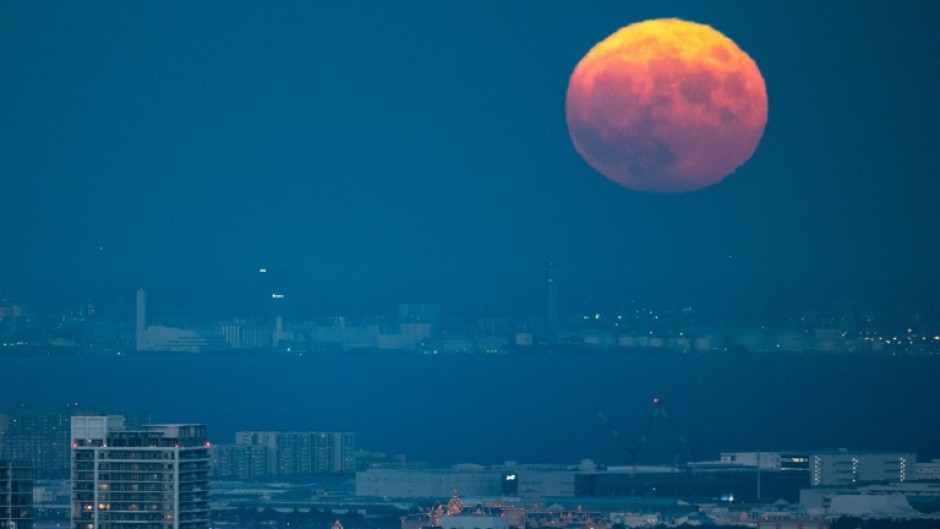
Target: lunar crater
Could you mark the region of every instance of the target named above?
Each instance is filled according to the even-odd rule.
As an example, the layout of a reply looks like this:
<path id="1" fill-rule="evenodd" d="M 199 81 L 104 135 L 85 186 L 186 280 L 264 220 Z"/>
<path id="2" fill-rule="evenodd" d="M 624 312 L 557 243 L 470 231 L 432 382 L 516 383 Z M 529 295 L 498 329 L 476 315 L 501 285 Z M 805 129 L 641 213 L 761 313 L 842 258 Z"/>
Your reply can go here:
<path id="1" fill-rule="evenodd" d="M 575 149 L 595 169 L 622 186 L 639 191 L 662 192 L 692 191 L 719 182 L 749 159 L 759 143 L 767 120 L 766 90 L 763 79 L 753 60 L 729 39 L 710 27 L 695 23 L 669 19 L 642 22 L 625 27 L 597 45 L 583 58 L 572 73 L 566 98 L 566 119 Z"/>

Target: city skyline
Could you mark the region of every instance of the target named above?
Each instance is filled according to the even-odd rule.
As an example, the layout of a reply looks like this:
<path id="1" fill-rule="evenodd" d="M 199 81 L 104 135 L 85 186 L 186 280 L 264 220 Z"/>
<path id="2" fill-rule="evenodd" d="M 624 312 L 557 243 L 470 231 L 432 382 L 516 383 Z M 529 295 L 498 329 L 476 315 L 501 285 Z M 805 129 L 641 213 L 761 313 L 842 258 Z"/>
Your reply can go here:
<path id="1" fill-rule="evenodd" d="M 635 295 L 710 298 L 723 293 L 762 298 L 764 303 L 830 290 L 834 296 L 886 298 L 889 302 L 934 302 L 940 217 L 935 213 L 938 105 L 935 98 L 940 76 L 930 62 L 940 51 L 931 31 L 939 9 L 930 2 L 760 5 L 735 3 L 720 6 L 597 2 L 589 6 L 439 5 L 195 6 L 150 6 L 105 2 L 82 7 L 18 3 L 0 6 L 1 64 L 8 75 L 0 87 L 0 225 L 0 293 L 33 300 L 111 296 L 141 287 L 172 291 L 176 300 L 217 298 L 250 279 L 259 266 L 286 270 L 311 305 L 331 308 L 411 299 L 500 307 L 543 298 L 541 282 L 549 262 L 559 271 L 563 308 L 587 302 L 609 303 Z M 711 25 L 737 42 L 756 61 L 766 79 L 770 113 L 764 138 L 751 160 L 718 186 L 667 197 L 620 189 L 584 164 L 571 144 L 564 118 L 565 87 L 576 64 L 592 45 L 632 21 L 673 16 Z"/>
<path id="2" fill-rule="evenodd" d="M 638 499 L 674 496 L 662 516 L 704 517 L 727 504 L 761 500 L 751 511 L 724 511 L 727 523 L 781 514 L 757 488 L 785 490 L 787 519 L 828 511 L 866 495 L 892 499 L 880 506 L 911 518 L 940 513 L 940 425 L 936 375 L 940 367 L 940 194 L 939 3 L 930 1 L 724 2 L 600 0 L 587 3 L 475 2 L 127 2 L 109 0 L 87 3 L 0 1 L 0 361 L 0 457 L 33 460 L 22 476 L 72 475 L 65 493 L 36 494 L 73 511 L 75 528 L 122 519 L 153 525 L 304 527 L 267 507 L 289 497 L 305 508 L 359 499 L 348 474 L 360 464 L 392 467 L 364 476 L 380 508 L 394 495 L 434 495 L 480 476 L 478 495 L 529 491 L 568 512 L 605 501 L 602 529 L 646 508 Z M 211 457 L 229 477 L 296 480 L 288 489 L 239 504 L 240 484 L 221 487 L 218 518 L 208 509 Z M 333 529 L 405 529 L 435 516 L 390 517 L 380 526 L 351 503 Z M 642 26 L 609 46 L 598 44 L 627 26 Z M 555 523 L 538 508 L 531 529 Z M 848 499 L 824 489 L 831 485 L 852 489 Z M 586 510 L 582 527 L 594 527 L 595 512 Z M 663 467 L 638 480 L 646 463 Z M 526 476 L 558 463 L 569 468 Z"/>

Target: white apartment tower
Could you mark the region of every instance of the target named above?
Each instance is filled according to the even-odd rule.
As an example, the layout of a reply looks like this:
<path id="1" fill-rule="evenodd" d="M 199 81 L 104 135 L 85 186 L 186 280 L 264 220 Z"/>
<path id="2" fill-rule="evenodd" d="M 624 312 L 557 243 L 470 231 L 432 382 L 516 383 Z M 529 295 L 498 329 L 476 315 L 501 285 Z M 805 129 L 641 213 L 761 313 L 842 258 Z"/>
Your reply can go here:
<path id="1" fill-rule="evenodd" d="M 209 525 L 209 457 L 205 426 L 192 424 L 151 425 L 140 431 L 125 431 L 123 416 L 73 416 L 71 424 L 72 456 L 71 529 L 114 529 L 132 527 L 138 529 L 207 529 Z"/>

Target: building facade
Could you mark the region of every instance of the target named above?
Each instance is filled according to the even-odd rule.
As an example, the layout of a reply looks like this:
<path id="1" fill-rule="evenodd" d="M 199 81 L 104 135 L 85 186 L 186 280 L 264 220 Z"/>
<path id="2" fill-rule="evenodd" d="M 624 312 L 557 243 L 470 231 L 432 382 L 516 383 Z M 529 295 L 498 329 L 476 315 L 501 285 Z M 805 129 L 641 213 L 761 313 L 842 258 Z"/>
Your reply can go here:
<path id="1" fill-rule="evenodd" d="M 33 468 L 29 463 L 12 461 L 0 461 L 0 529 L 33 529 L 33 485 L 34 481 Z"/>
<path id="2" fill-rule="evenodd" d="M 212 459 L 218 466 L 214 471 L 214 477 L 222 479 L 250 479 L 279 476 L 295 476 L 319 474 L 350 474 L 355 472 L 356 436 L 354 432 L 295 432 L 273 431 L 242 431 L 236 433 L 236 443 L 232 445 L 217 445 L 212 448 Z"/>
<path id="3" fill-rule="evenodd" d="M 55 478 L 69 476 L 69 427 L 70 415 L 51 413 L 21 413 L 0 416 L 0 431 L 0 459 L 30 462 L 37 476 Z"/>
<path id="4" fill-rule="evenodd" d="M 74 416 L 71 425 L 72 452 L 71 493 L 72 529 L 99 529 L 130 527 L 141 529 L 200 529 L 209 527 L 209 476 L 210 464 L 205 426 L 192 424 L 150 425 L 141 430 L 125 430 L 123 416 Z"/>
<path id="5" fill-rule="evenodd" d="M 67 478 L 70 474 L 70 428 L 72 414 L 89 414 L 89 412 L 78 412 L 76 402 L 73 413 L 37 413 L 26 411 L 14 414 L 0 414 L 0 460 L 13 460 L 31 463 L 36 479 L 52 479 Z M 149 423 L 149 414 L 124 414 L 126 425 Z"/>
<path id="6" fill-rule="evenodd" d="M 810 455 L 809 462 L 811 481 L 812 486 L 832 486 L 887 482 L 904 482 L 914 479 L 917 465 L 916 455 L 912 453 L 838 450 L 838 451 L 814 453 Z"/>

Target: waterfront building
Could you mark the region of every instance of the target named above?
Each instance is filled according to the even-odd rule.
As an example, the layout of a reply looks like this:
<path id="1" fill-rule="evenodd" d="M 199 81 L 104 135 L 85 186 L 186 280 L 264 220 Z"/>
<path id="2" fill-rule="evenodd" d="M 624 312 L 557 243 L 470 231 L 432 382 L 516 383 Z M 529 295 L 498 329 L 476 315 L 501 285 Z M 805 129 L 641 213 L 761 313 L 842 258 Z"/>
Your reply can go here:
<path id="1" fill-rule="evenodd" d="M 138 289 L 136 303 L 136 351 L 202 352 L 225 350 L 231 348 L 221 329 L 203 330 L 188 329 L 158 325 L 150 325 L 148 321 L 147 295 L 145 289 Z"/>
<path id="2" fill-rule="evenodd" d="M 419 342 L 436 341 L 440 336 L 440 305 L 433 303 L 399 303 L 397 309 L 397 317 L 401 333 L 415 336 Z"/>
<path id="3" fill-rule="evenodd" d="M 209 527 L 209 460 L 205 426 L 192 424 L 149 425 L 138 431 L 125 430 L 123 416 L 74 416 L 71 422 L 72 458 L 71 529 L 97 529 L 131 527 L 138 529 L 203 529 Z"/>
<path id="4" fill-rule="evenodd" d="M 33 492 L 34 476 L 32 466 L 28 463 L 24 462 L 0 460 L 0 529 L 33 529 Z"/>

